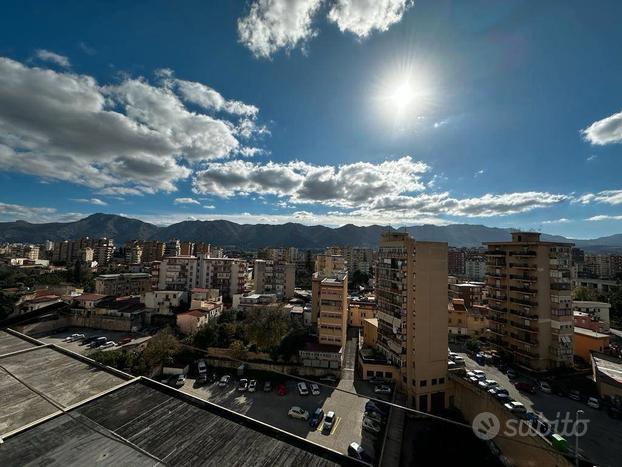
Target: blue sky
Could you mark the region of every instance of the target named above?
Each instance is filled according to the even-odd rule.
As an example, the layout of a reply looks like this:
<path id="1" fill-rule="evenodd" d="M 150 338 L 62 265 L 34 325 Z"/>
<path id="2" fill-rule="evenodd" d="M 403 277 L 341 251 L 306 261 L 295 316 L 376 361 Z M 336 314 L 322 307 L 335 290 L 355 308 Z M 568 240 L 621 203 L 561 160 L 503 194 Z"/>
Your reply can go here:
<path id="1" fill-rule="evenodd" d="M 94 212 L 118 213 L 161 224 L 187 219 L 227 219 L 243 223 L 372 224 L 470 223 L 536 229 L 583 239 L 622 232 L 622 54 L 621 2 L 600 2 L 597 9 L 582 1 L 485 1 L 331 0 L 261 0 L 224 2 L 20 2 L 4 6 L 0 24 L 0 220 L 49 221 L 75 219 Z"/>

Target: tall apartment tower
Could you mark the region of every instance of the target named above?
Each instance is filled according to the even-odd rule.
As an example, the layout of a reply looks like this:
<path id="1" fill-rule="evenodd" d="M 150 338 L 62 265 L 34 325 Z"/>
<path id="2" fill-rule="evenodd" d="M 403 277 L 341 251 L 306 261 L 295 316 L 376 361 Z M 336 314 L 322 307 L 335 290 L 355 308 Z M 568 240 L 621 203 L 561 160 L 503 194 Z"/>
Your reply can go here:
<path id="1" fill-rule="evenodd" d="M 573 362 L 573 338 L 574 330 L 571 291 L 571 243 L 540 242 L 540 233 L 513 232 L 511 242 L 499 242 L 485 243 L 487 250 L 486 286 L 488 294 L 489 319 L 492 342 L 500 352 L 504 353 L 518 364 L 535 371 L 545 371 L 553 368 L 571 366 Z"/>
<path id="2" fill-rule="evenodd" d="M 316 255 L 315 266 L 315 272 L 312 277 L 312 304 L 311 317 L 312 325 L 317 325 L 319 312 L 321 284 L 324 279 L 329 278 L 341 277 L 347 271 L 344 257 L 340 255 L 326 254 Z M 346 278 L 346 295 L 347 293 L 347 276 Z"/>
<path id="3" fill-rule="evenodd" d="M 289 299 L 294 296 L 296 267 L 295 263 L 287 262 L 283 260 L 265 260 L 255 259 L 253 274 L 255 283 L 255 292 L 262 294 L 276 294 L 279 299 Z"/>
<path id="4" fill-rule="evenodd" d="M 347 333 L 348 311 L 348 273 L 344 269 L 343 271 L 334 273 L 329 277 L 325 277 L 319 281 L 317 297 L 318 313 L 317 329 L 318 333 L 318 343 L 342 347 L 346 345 Z"/>
<path id="5" fill-rule="evenodd" d="M 378 329 L 377 349 L 386 356 L 389 363 L 399 368 L 400 380 L 396 382 L 408 396 L 409 404 L 419 410 L 434 411 L 444 408 L 447 379 L 448 329 L 447 297 L 448 265 L 447 243 L 417 241 L 404 232 L 387 232 L 381 236 L 376 269 L 376 286 Z"/>

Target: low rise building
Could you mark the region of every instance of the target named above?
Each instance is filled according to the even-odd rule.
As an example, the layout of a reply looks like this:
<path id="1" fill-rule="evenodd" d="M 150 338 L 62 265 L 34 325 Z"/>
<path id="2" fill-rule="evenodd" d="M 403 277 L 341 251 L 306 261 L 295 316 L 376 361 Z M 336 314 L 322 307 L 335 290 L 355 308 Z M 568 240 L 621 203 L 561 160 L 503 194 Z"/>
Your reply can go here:
<path id="1" fill-rule="evenodd" d="M 591 362 L 591 352 L 595 351 L 598 352 L 605 352 L 609 346 L 609 336 L 610 335 L 575 326 L 574 331 L 574 355 L 580 358 L 586 362 Z"/>
<path id="2" fill-rule="evenodd" d="M 98 294 L 119 296 L 132 295 L 139 295 L 147 292 L 151 290 L 151 275 L 147 273 L 124 273 L 120 274 L 106 274 L 95 277 L 95 289 Z"/>
<path id="3" fill-rule="evenodd" d="M 151 291 L 146 293 L 141 296 L 141 301 L 149 312 L 153 314 L 172 315 L 174 309 L 179 308 L 183 303 L 187 303 L 188 299 L 188 294 L 186 291 L 170 290 L 160 290 L 156 291 Z"/>
<path id="4" fill-rule="evenodd" d="M 617 401 L 618 407 L 622 404 L 622 360 L 618 358 L 602 353 L 592 352 L 591 357 L 593 376 L 600 397 L 609 400 Z"/>
<path id="5" fill-rule="evenodd" d="M 368 318 L 363 320 L 363 345 L 371 348 L 375 348 L 377 342 L 378 336 L 378 318 Z"/>
<path id="6" fill-rule="evenodd" d="M 483 302 L 483 294 L 485 283 L 483 282 L 465 282 L 461 283 L 455 282 L 451 282 L 448 284 L 449 292 L 449 299 L 451 300 L 455 298 L 463 300 L 466 307 L 469 308 L 475 305 L 481 305 Z"/>
<path id="7" fill-rule="evenodd" d="M 610 314 L 611 304 L 606 302 L 590 301 L 582 301 L 574 300 L 572 303 L 572 308 L 574 312 L 586 313 L 597 320 L 602 321 L 605 325 L 604 331 L 609 330 L 610 324 Z"/>
<path id="8" fill-rule="evenodd" d="M 348 302 L 348 325 L 352 327 L 357 327 L 359 328 L 363 326 L 363 320 L 371 318 L 375 318 L 377 313 L 377 308 L 375 296 L 371 295 L 370 296 L 358 297 L 349 297 Z"/>
<path id="9" fill-rule="evenodd" d="M 307 343 L 304 349 L 299 350 L 299 358 L 303 365 L 308 367 L 329 369 L 334 370 L 338 370 L 341 368 L 342 356 L 342 346 L 314 343 Z"/>
<path id="10" fill-rule="evenodd" d="M 177 326 L 182 333 L 188 335 L 194 334 L 201 327 L 208 324 L 210 320 L 216 319 L 222 313 L 222 304 L 212 303 L 210 307 L 206 307 L 198 309 L 192 309 L 186 312 L 183 312 L 176 315 L 176 320 Z"/>
<path id="11" fill-rule="evenodd" d="M 576 311 L 573 313 L 574 317 L 574 324 L 575 328 L 580 327 L 578 328 L 588 329 L 596 332 L 605 333 L 609 331 L 609 327 L 602 321 L 597 318 L 593 315 L 583 312 Z"/>
<path id="12" fill-rule="evenodd" d="M 247 312 L 256 309 L 264 308 L 269 307 L 277 307 L 281 305 L 278 302 L 276 294 L 251 294 L 239 297 L 239 303 L 237 307 L 240 311 L 244 311 Z"/>

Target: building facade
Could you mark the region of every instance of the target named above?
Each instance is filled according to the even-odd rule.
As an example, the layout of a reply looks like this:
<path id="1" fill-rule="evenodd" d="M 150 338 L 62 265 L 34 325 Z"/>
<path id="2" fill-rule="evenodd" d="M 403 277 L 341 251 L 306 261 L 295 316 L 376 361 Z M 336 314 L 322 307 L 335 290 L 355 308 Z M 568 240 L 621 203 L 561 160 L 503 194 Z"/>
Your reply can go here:
<path id="1" fill-rule="evenodd" d="M 570 367 L 573 362 L 573 323 L 571 289 L 571 243 L 540 242 L 540 234 L 532 232 L 512 232 L 512 242 L 498 242 L 488 243 L 486 284 L 488 299 L 491 343 L 500 351 L 520 365 L 535 371 L 544 371 L 559 367 Z"/>
<path id="2" fill-rule="evenodd" d="M 378 330 L 377 350 L 382 353 L 390 364 L 399 370 L 400 380 L 396 382 L 408 396 L 409 404 L 421 411 L 434 411 L 444 408 L 447 376 L 447 353 L 448 331 L 447 296 L 448 271 L 447 262 L 447 243 L 417 242 L 405 232 L 387 232 L 381 237 L 376 270 L 376 287 Z"/>
<path id="3" fill-rule="evenodd" d="M 135 295 L 139 295 L 151 290 L 151 276 L 147 273 L 125 273 L 121 274 L 106 274 L 95 277 L 95 290 L 97 294 L 118 296 Z"/>
<path id="4" fill-rule="evenodd" d="M 254 264 L 253 274 L 255 283 L 255 291 L 260 294 L 269 293 L 275 293 L 279 299 L 291 299 L 294 295 L 296 272 L 296 264 L 280 260 L 265 260 L 257 259 Z"/>

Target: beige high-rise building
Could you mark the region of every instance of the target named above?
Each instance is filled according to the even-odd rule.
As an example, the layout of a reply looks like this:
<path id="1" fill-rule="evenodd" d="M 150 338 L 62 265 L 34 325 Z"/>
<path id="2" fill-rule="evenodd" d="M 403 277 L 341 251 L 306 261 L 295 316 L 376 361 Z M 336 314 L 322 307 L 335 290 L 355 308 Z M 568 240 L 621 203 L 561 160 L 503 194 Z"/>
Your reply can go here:
<path id="1" fill-rule="evenodd" d="M 540 242 L 540 234 L 532 232 L 513 232 L 511 242 L 498 242 L 486 243 L 488 249 L 486 253 L 487 261 L 486 286 L 488 294 L 489 319 L 493 345 L 517 364 L 536 371 L 543 371 L 558 367 L 567 367 L 573 364 L 573 320 L 571 290 L 571 243 Z"/>
<path id="2" fill-rule="evenodd" d="M 347 334 L 348 309 L 347 305 L 348 297 L 348 275 L 346 271 L 333 274 L 331 277 L 326 277 L 320 280 L 318 286 L 319 288 L 317 297 L 318 303 L 318 343 L 342 347 L 346 344 Z"/>
<path id="3" fill-rule="evenodd" d="M 296 264 L 278 260 L 263 260 L 259 259 L 255 260 L 253 273 L 255 284 L 255 291 L 259 294 L 276 294 L 279 299 L 287 298 L 288 299 L 294 297 Z"/>
<path id="4" fill-rule="evenodd" d="M 311 315 L 312 323 L 315 327 L 318 321 L 319 309 L 319 302 L 320 286 L 323 279 L 334 277 L 337 275 L 342 275 L 347 271 L 344 257 L 340 255 L 326 254 L 316 255 L 315 266 L 315 272 L 312 278 L 312 306 Z"/>
<path id="5" fill-rule="evenodd" d="M 400 380 L 395 382 L 408 396 L 409 404 L 422 411 L 436 411 L 445 407 L 447 376 L 448 321 L 447 302 L 448 262 L 447 243 L 417 241 L 404 232 L 387 232 L 381 237 L 376 270 L 376 287 L 378 330 L 377 350 L 384 354 L 391 365 L 399 369 Z"/>

